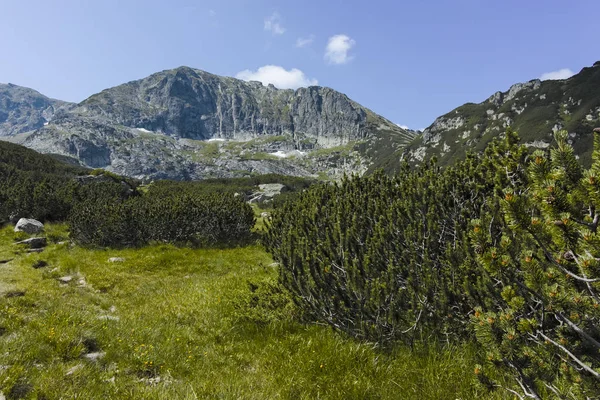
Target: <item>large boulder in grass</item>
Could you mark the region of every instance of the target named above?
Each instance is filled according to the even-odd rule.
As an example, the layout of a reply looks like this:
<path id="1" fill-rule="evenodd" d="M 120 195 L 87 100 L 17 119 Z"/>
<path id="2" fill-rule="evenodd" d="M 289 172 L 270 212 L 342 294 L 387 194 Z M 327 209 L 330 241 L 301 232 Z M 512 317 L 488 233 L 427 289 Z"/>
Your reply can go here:
<path id="1" fill-rule="evenodd" d="M 34 219 L 21 218 L 17 223 L 14 229 L 15 232 L 24 232 L 28 234 L 36 234 L 44 231 L 44 226 L 41 222 Z"/>

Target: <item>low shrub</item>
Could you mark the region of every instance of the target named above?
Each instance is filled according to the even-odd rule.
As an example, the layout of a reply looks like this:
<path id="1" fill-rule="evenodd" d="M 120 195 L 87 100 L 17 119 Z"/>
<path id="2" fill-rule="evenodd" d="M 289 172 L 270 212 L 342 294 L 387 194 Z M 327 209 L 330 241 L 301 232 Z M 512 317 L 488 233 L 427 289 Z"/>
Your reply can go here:
<path id="1" fill-rule="evenodd" d="M 190 244 L 197 246 L 204 246 L 239 241 L 247 238 L 254 223 L 254 214 L 250 206 L 231 194 L 221 193 L 194 195 L 174 193 L 170 194 L 163 193 L 157 194 L 149 194 L 123 199 L 109 197 L 83 200 L 75 205 L 69 219 L 71 236 L 78 244 L 114 247 L 138 246 L 151 242 Z"/>

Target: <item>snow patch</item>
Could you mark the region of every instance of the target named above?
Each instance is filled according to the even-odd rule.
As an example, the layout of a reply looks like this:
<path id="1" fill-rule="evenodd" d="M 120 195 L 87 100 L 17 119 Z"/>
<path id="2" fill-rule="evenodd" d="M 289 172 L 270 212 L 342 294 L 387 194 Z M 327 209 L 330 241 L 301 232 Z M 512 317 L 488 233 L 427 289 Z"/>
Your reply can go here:
<path id="1" fill-rule="evenodd" d="M 144 128 L 135 128 L 138 130 L 145 133 L 153 133 L 153 132 Z"/>
<path id="2" fill-rule="evenodd" d="M 227 141 L 226 139 L 222 138 L 210 138 L 212 139 L 208 139 L 207 142 L 223 142 Z"/>
<path id="3" fill-rule="evenodd" d="M 281 150 L 277 151 L 269 154 L 279 158 L 287 158 L 293 156 L 302 156 L 306 155 L 306 152 L 304 152 L 297 150 L 293 150 L 289 152 L 285 152 Z"/>

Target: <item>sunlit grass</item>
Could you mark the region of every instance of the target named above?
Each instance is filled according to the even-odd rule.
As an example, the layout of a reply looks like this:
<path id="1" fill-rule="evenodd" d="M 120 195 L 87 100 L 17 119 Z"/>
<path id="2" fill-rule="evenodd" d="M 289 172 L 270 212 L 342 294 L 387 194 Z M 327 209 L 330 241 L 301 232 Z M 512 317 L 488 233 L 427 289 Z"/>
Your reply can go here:
<path id="1" fill-rule="evenodd" d="M 259 246 L 224 249 L 188 249 L 165 245 L 156 245 L 138 249 L 112 250 L 93 250 L 74 247 L 67 243 L 53 243 L 41 254 L 28 254 L 14 246 L 12 227 L 0 230 L 0 256 L 15 259 L 0 266 L 0 314 L 0 388 L 8 398 L 22 395 L 26 398 L 141 399 L 202 399 L 206 398 L 243 399 L 453 399 L 490 398 L 473 384 L 473 350 L 469 347 L 408 349 L 400 347 L 390 352 L 379 351 L 373 345 L 357 342 L 321 326 L 299 324 L 286 317 L 274 323 L 257 325 L 244 319 L 237 300 L 246 294 L 249 279 L 273 280 L 277 274 L 271 259 Z M 65 226 L 47 226 L 47 235 L 55 242 L 61 242 L 66 236 Z M 86 358 L 87 353 L 105 353 L 94 362 Z M 4 296 L 8 290 L 25 292 L 22 296 Z M 61 283 L 56 279 L 67 275 L 74 277 L 69 283 Z M 37 269 L 32 266 L 42 259 L 49 265 Z M 111 257 L 124 258 L 123 262 L 108 262 Z"/>

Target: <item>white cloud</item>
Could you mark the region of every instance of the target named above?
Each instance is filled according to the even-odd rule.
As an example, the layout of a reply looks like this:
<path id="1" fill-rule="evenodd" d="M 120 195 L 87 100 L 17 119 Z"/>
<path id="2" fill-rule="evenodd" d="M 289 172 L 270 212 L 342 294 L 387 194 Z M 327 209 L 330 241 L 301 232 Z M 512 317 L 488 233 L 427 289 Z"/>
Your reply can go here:
<path id="1" fill-rule="evenodd" d="M 272 65 L 266 65 L 259 68 L 255 71 L 247 70 L 242 71 L 237 74 L 236 78 L 248 81 L 260 81 L 265 85 L 272 84 L 281 89 L 296 89 L 300 87 L 304 87 L 318 85 L 318 81 L 315 79 L 310 79 L 300 70 L 295 68 L 288 70 L 280 66 Z"/>
<path id="2" fill-rule="evenodd" d="M 209 9 L 209 16 L 212 18 L 216 17 L 217 14 L 216 11 L 215 11 L 211 9 L 210 11 Z"/>
<path id="3" fill-rule="evenodd" d="M 278 12 L 274 12 L 269 18 L 265 18 L 264 25 L 264 30 L 272 32 L 273 35 L 281 35 L 285 32 L 285 28 L 281 25 L 281 17 Z"/>
<path id="4" fill-rule="evenodd" d="M 311 35 L 305 38 L 303 37 L 299 37 L 296 42 L 296 47 L 301 48 L 308 46 L 314 42 L 315 37 L 316 36 L 311 34 Z"/>
<path id="5" fill-rule="evenodd" d="M 348 62 L 353 59 L 353 56 L 348 54 L 351 49 L 355 44 L 355 41 L 346 35 L 342 34 L 330 37 L 326 49 L 325 58 L 328 63 L 333 64 L 344 64 Z"/>
<path id="6" fill-rule="evenodd" d="M 558 80 L 565 79 L 569 78 L 574 75 L 574 72 L 567 68 L 564 68 L 559 70 L 545 73 L 541 75 L 540 79 L 543 80 Z"/>

